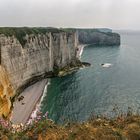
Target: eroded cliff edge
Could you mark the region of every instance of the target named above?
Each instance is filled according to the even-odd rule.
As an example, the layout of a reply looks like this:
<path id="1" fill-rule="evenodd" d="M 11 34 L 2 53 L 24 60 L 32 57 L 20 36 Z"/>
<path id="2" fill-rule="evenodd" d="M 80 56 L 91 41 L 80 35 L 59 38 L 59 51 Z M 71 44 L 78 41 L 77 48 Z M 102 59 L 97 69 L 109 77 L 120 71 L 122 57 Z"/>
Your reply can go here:
<path id="1" fill-rule="evenodd" d="M 79 62 L 77 55 L 78 41 L 77 35 L 74 31 L 65 32 L 62 30 L 57 29 L 37 28 L 0 28 L 0 108 L 1 106 L 0 112 L 0 116 L 5 115 L 3 116 L 7 116 L 10 112 L 11 105 L 11 101 L 13 97 L 28 85 L 40 79 L 47 77 L 68 66 L 76 66 Z"/>

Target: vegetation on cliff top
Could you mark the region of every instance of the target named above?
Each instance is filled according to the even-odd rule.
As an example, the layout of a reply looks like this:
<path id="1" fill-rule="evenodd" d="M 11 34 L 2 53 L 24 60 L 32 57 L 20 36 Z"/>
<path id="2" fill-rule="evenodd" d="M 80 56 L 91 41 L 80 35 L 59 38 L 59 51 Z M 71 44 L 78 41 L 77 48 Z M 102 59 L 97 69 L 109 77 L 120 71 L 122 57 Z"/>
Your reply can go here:
<path id="1" fill-rule="evenodd" d="M 39 121 L 34 121 L 32 125 L 29 125 L 26 129 L 22 129 L 22 131 L 13 131 L 9 129 L 7 129 L 1 125 L 0 128 L 0 139 L 3 140 L 44 140 L 94 140 L 140 140 L 140 116 L 138 115 L 129 115 L 125 116 L 120 116 L 113 120 L 108 119 L 104 117 L 97 118 L 93 118 L 87 122 L 81 123 L 68 123 L 62 126 L 63 125 L 58 125 L 53 122 L 53 121 L 46 119 L 42 119 Z"/>
<path id="2" fill-rule="evenodd" d="M 45 34 L 49 32 L 54 33 L 58 33 L 66 31 L 61 29 L 49 27 L 45 28 L 46 27 L 31 27 L 33 28 L 25 27 L 0 27 L 0 34 L 4 34 L 6 36 L 12 36 L 14 35 L 19 41 L 23 46 L 26 42 L 27 41 L 23 38 L 27 35 L 26 34 L 30 35 L 31 34 Z M 66 32 L 70 32 L 72 31 L 68 31 Z"/>
<path id="3" fill-rule="evenodd" d="M 91 28 L 87 29 L 73 28 L 61 28 L 43 27 L 31 27 L 33 28 L 27 27 L 0 27 L 0 34 L 3 34 L 7 36 L 12 36 L 14 35 L 19 41 L 23 46 L 26 42 L 26 40 L 24 38 L 26 34 L 46 34 L 48 32 L 54 33 L 65 32 L 76 32 L 77 30 L 78 34 L 79 42 L 82 44 L 89 44 L 106 45 L 120 45 L 120 35 L 116 33 L 108 32 L 103 32 L 102 30 L 98 29 Z"/>

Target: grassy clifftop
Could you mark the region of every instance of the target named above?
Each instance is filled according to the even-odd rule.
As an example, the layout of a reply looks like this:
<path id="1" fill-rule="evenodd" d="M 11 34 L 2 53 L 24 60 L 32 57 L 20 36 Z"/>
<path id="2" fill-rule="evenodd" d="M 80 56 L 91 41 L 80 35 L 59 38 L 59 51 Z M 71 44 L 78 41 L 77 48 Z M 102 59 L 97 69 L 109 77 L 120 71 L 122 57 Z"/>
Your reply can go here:
<path id="1" fill-rule="evenodd" d="M 24 38 L 26 34 L 46 34 L 48 32 L 54 33 L 65 32 L 76 32 L 77 30 L 78 34 L 79 42 L 82 44 L 87 44 L 104 45 L 120 45 L 120 35 L 116 33 L 112 33 L 109 29 L 104 32 L 104 30 L 90 28 L 88 29 L 68 28 L 61 28 L 43 27 L 31 27 L 33 28 L 25 27 L 0 27 L 0 34 L 3 34 L 7 36 L 12 36 L 14 35 L 19 41 L 23 46 L 26 42 L 26 40 Z M 108 31 L 109 30 L 109 32 L 106 32 Z"/>
<path id="2" fill-rule="evenodd" d="M 3 140 L 53 140 L 140 140 L 140 116 L 134 115 L 131 116 L 123 117 L 122 116 L 117 118 L 113 120 L 111 120 L 104 118 L 95 118 L 83 123 L 69 123 L 65 125 L 62 126 L 54 124 L 52 121 L 48 120 L 35 121 L 33 125 L 29 126 L 24 130 L 17 132 L 15 131 L 13 132 L 1 126 L 0 129 L 0 139 Z"/>
<path id="3" fill-rule="evenodd" d="M 54 33 L 58 33 L 66 31 L 61 29 L 49 27 L 45 28 L 46 27 L 31 27 L 33 28 L 25 27 L 0 27 L 0 34 L 3 34 L 7 36 L 12 36 L 14 35 L 19 41 L 23 46 L 26 42 L 24 39 L 25 35 L 28 34 L 28 35 L 33 34 L 45 34 L 49 32 Z"/>

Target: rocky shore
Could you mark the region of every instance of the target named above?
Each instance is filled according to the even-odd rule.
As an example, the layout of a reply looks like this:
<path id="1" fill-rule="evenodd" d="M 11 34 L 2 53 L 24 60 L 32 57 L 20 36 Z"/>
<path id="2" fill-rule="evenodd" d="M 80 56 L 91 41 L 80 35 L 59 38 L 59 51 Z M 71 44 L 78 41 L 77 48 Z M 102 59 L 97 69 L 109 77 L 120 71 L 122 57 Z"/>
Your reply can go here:
<path id="1" fill-rule="evenodd" d="M 14 124 L 21 124 L 21 122 L 24 126 L 26 124 L 30 117 L 37 104 L 40 100 L 43 94 L 45 86 L 46 85 L 48 80 L 46 79 L 43 80 L 38 82 L 30 86 L 23 91 L 19 96 L 14 103 L 14 105 L 11 117 L 11 122 Z"/>
<path id="2" fill-rule="evenodd" d="M 58 74 L 57 75 L 58 77 L 62 77 L 72 73 L 75 72 L 81 68 L 83 68 L 91 66 L 91 64 L 87 62 L 84 62 L 80 61 L 84 48 L 85 47 L 88 45 L 84 44 L 80 44 L 79 46 L 78 44 L 77 51 L 77 55 L 78 61 L 77 59 L 76 63 L 72 63 L 69 65 L 59 70 Z"/>

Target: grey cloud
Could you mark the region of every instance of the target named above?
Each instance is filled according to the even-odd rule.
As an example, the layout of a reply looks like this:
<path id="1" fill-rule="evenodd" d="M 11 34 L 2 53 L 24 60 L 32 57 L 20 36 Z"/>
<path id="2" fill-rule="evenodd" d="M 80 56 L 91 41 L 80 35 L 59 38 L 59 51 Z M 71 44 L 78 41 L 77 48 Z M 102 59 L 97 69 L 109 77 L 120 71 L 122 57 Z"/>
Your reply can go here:
<path id="1" fill-rule="evenodd" d="M 118 29 L 140 29 L 140 15 L 139 17 L 140 9 L 140 1 L 138 0 L 0 0 L 0 26 L 44 26 L 67 27 L 108 27 Z"/>

